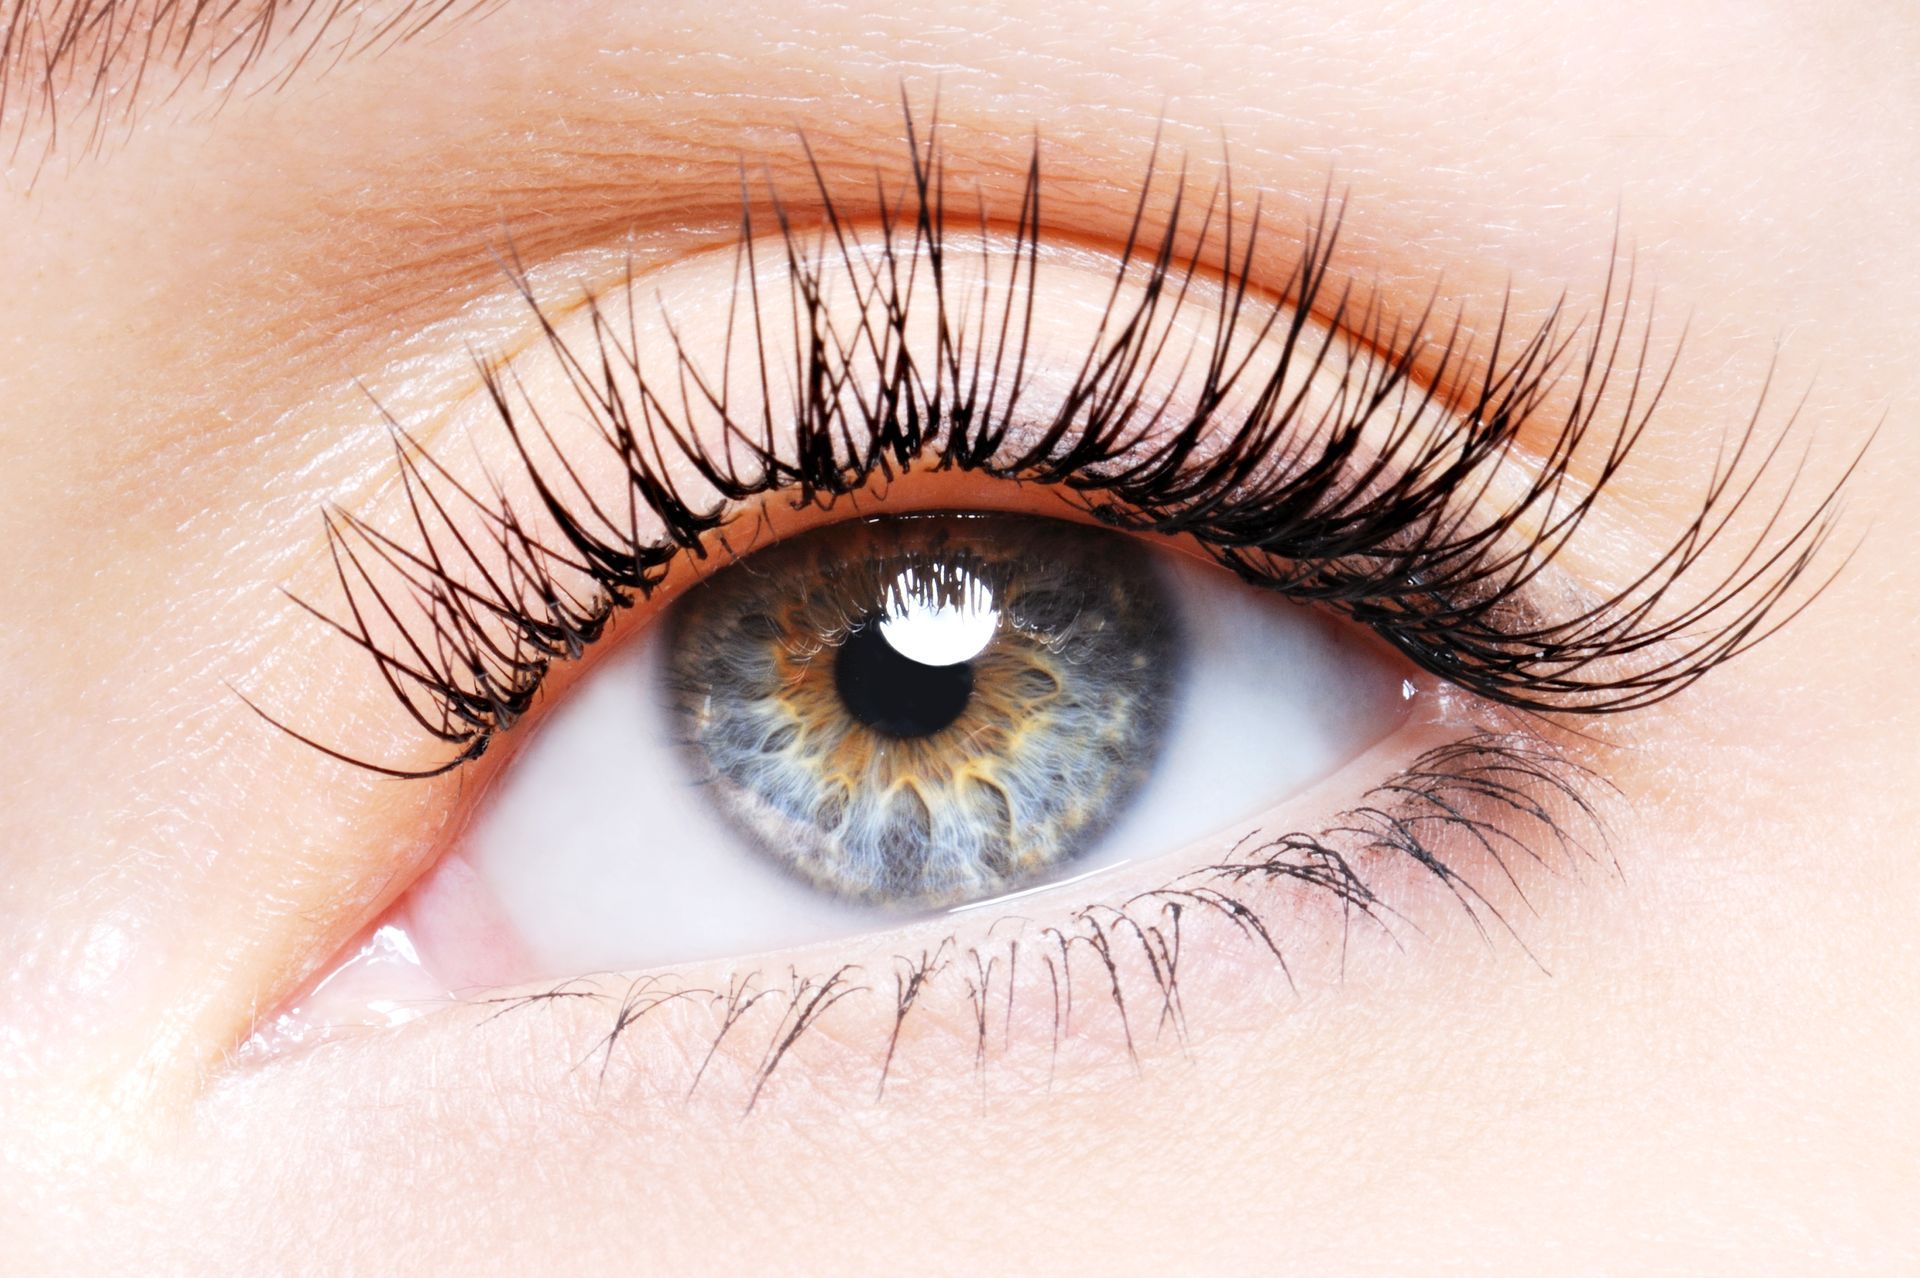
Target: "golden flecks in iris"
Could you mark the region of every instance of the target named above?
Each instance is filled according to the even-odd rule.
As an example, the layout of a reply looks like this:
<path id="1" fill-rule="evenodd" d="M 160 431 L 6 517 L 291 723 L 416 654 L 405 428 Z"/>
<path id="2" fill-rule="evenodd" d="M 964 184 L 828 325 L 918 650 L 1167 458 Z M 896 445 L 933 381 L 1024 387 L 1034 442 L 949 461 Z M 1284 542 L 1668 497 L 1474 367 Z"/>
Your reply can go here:
<path id="1" fill-rule="evenodd" d="M 672 677 L 690 751 L 731 815 L 777 859 L 830 892 L 868 900 L 920 904 L 948 903 L 1006 889 L 1078 854 L 1124 804 L 1152 764 L 1178 660 L 1174 619 L 1145 553 L 1116 534 L 1048 521 L 1002 517 L 916 517 L 848 525 L 794 540 L 757 556 L 689 596 L 674 637 Z M 911 565 L 937 579 L 974 581 L 990 589 L 1002 619 L 999 632 L 973 662 L 973 695 L 953 723 L 926 736 L 902 739 L 875 731 L 851 716 L 835 685 L 835 655 L 850 633 L 883 614 L 892 583 Z"/>

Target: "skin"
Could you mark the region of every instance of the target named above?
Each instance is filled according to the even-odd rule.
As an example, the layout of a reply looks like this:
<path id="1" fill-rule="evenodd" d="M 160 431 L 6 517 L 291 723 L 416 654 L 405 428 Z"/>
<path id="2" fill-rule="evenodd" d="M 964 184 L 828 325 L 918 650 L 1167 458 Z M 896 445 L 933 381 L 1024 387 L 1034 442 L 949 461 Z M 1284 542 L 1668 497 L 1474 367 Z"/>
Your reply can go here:
<path id="1" fill-rule="evenodd" d="M 1900 8 L 1359 3 L 1193 8 L 1165 2 L 889 6 L 887 15 L 736 3 L 689 15 L 627 4 L 517 1 L 440 34 L 224 103 L 202 83 L 43 163 L 44 120 L 29 119 L 1 201 L 0 590 L 9 760 L 0 781 L 0 1204 L 10 1272 L 938 1270 L 1896 1273 L 1920 1265 L 1920 1019 L 1920 894 L 1917 646 L 1920 283 L 1920 23 Z M 741 156 L 793 172 L 797 126 L 836 176 L 899 162 L 901 90 L 939 109 L 954 168 L 999 191 L 1042 132 L 1058 216 L 1091 244 L 1118 245 L 1152 138 L 1205 166 L 1228 140 L 1237 192 L 1261 191 L 1282 226 L 1316 206 L 1330 177 L 1352 196 L 1342 267 L 1414 310 L 1435 285 L 1483 324 L 1509 288 L 1520 316 L 1596 303 L 1616 228 L 1658 296 L 1660 355 L 1688 322 L 1684 363 L 1608 528 L 1571 561 L 1591 579 L 1624 580 L 1646 561 L 1634 527 L 1688 516 L 1722 439 L 1747 419 L 1774 360 L 1776 427 L 1796 398 L 1816 489 L 1880 433 L 1847 488 L 1838 580 L 1787 628 L 1683 697 L 1617 728 L 1603 768 L 1620 795 L 1609 865 L 1531 880 L 1522 940 L 1483 941 L 1459 915 L 1287 995 L 1228 1002 L 1190 1046 L 1152 1045 L 1140 1070 L 1092 1067 L 1064 1088 L 981 1087 L 963 1065 L 877 1101 L 837 1091 L 824 1045 L 764 1110 L 679 1102 L 641 1060 L 598 1089 L 569 1067 L 604 1029 L 586 1010 L 485 1029 L 461 1011 L 251 1072 L 228 1059 L 259 1012 L 279 1004 L 434 863 L 467 802 L 458 780 L 404 785 L 342 767 L 265 728 L 227 686 L 263 689 L 386 758 L 413 751 L 371 675 L 276 593 L 320 571 L 319 508 L 365 501 L 391 479 L 391 447 L 356 378 L 409 417 L 462 394 L 464 340 L 522 326 L 496 268 L 503 227 L 528 265 L 564 280 L 630 254 L 642 270 L 733 235 Z"/>

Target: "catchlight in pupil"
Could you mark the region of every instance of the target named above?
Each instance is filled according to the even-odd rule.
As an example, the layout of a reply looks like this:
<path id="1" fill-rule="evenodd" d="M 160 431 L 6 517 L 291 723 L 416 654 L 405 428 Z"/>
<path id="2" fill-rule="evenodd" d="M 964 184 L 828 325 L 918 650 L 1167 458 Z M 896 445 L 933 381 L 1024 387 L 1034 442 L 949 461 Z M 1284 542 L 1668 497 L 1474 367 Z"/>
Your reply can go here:
<path id="1" fill-rule="evenodd" d="M 1000 613 L 991 590 L 979 578 L 961 566 L 941 572 L 942 564 L 912 564 L 895 577 L 889 592 L 886 611 L 876 621 L 891 647 L 910 660 L 930 666 L 944 666 L 972 660 L 992 641 L 1000 624 Z"/>
<path id="2" fill-rule="evenodd" d="M 923 737 L 946 728 L 961 716 L 973 692 L 972 660 L 993 641 L 1001 621 L 990 589 L 965 569 L 941 574 L 937 565 L 911 565 L 894 578 L 884 613 L 875 615 L 853 631 L 839 647 L 835 660 L 836 686 L 854 717 L 885 735 L 902 738 Z"/>

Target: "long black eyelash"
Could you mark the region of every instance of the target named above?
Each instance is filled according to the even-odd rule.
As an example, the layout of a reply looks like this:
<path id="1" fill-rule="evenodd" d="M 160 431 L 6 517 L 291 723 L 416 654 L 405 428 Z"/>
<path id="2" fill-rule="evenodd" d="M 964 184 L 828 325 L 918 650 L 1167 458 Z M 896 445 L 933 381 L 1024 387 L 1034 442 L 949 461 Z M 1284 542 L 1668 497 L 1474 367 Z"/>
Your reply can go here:
<path id="1" fill-rule="evenodd" d="M 914 349 L 907 322 L 925 304 L 949 314 L 950 202 L 942 152 L 907 120 L 907 182 L 879 207 L 878 241 L 857 242 L 817 164 L 810 232 L 776 191 L 744 200 L 736 258 L 743 356 L 729 342 L 717 374 L 674 333 L 677 385 L 654 385 L 642 374 L 632 286 L 622 308 L 584 299 L 590 343 L 575 350 L 515 264 L 509 269 L 595 435 L 627 477 L 618 503 L 593 492 L 508 363 L 482 360 L 484 384 L 535 498 L 525 510 L 496 483 L 484 491 L 460 481 L 391 419 L 409 517 L 398 535 L 345 511 L 330 514 L 326 531 L 346 611 L 312 610 L 367 652 L 413 721 L 455 752 L 447 763 L 410 771 L 312 743 L 343 759 L 395 775 L 434 775 L 475 756 L 527 710 L 553 661 L 579 657 L 617 611 L 654 592 L 681 555 L 704 557 L 743 503 L 766 494 L 822 510 L 919 464 L 1063 488 L 1096 517 L 1127 530 L 1189 538 L 1251 583 L 1335 609 L 1372 627 L 1417 665 L 1493 702 L 1526 710 L 1603 714 L 1636 710 L 1668 698 L 1765 637 L 1823 584 L 1805 579 L 1834 525 L 1838 484 L 1788 525 L 1793 483 L 1742 553 L 1721 546 L 1780 461 L 1786 429 L 1762 449 L 1758 409 L 1719 460 L 1696 514 L 1635 580 L 1602 598 L 1542 607 L 1534 590 L 1646 434 L 1673 366 L 1648 374 L 1649 331 L 1631 340 L 1632 272 L 1609 280 L 1596 316 L 1580 322 L 1556 311 L 1527 335 L 1509 334 L 1504 312 L 1470 386 L 1438 398 L 1456 371 L 1477 363 L 1463 320 L 1426 340 L 1437 302 L 1409 322 L 1331 282 L 1343 207 L 1329 196 L 1306 231 L 1293 275 L 1268 299 L 1253 290 L 1260 207 L 1240 226 L 1227 180 L 1195 202 L 1183 169 L 1163 194 L 1149 162 L 1102 326 L 1057 411 L 1031 416 L 1029 339 L 1044 226 L 1037 142 L 1003 255 L 981 254 L 990 284 L 969 305 L 983 332 L 942 322 L 932 351 Z M 802 386 L 791 419 L 739 411 L 728 399 L 733 360 L 747 359 L 770 407 L 778 385 Z M 1524 433 L 1549 441 L 1524 492 L 1489 508 L 1493 475 Z M 1207 350 L 1175 350 L 1168 320 L 1211 284 L 1215 322 Z M 755 285 L 760 223 L 770 219 L 786 261 L 791 295 L 776 302 Z M 862 319 L 849 334 L 825 322 L 830 281 L 851 284 Z M 793 350 L 767 350 L 757 321 L 780 304 L 798 319 Z M 1197 359 L 1203 371 L 1179 401 L 1151 392 L 1159 368 Z M 1292 388 L 1302 367 L 1336 374 L 1338 392 L 1316 409 Z M 698 473 L 697 498 L 675 479 L 669 456 Z M 1257 373 L 1248 352 L 1278 341 L 1272 369 Z M 1710 554 L 1720 555 L 1716 580 L 1690 586 Z M 962 229 L 987 231 L 981 206 Z M 1228 419 L 1230 395 L 1254 406 Z"/>

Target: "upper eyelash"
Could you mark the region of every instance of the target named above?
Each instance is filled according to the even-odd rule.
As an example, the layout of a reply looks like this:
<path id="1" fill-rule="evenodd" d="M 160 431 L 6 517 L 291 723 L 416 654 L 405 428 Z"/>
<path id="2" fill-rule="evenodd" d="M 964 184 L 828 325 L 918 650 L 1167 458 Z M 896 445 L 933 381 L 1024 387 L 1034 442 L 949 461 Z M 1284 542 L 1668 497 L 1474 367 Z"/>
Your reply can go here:
<path id="1" fill-rule="evenodd" d="M 1627 338 L 1633 278 L 1608 278 L 1596 320 L 1568 323 L 1557 306 L 1528 336 L 1510 340 L 1504 308 L 1479 379 L 1442 402 L 1437 389 L 1471 354 L 1459 316 L 1438 345 L 1422 340 L 1438 299 L 1410 325 L 1327 289 L 1343 208 L 1329 196 L 1306 231 L 1297 268 L 1269 301 L 1256 297 L 1251 276 L 1261 212 L 1237 228 L 1228 178 L 1192 218 L 1183 168 L 1161 225 L 1148 226 L 1158 153 L 1148 164 L 1117 272 L 1146 271 L 1137 305 L 1122 311 L 1117 277 L 1101 333 L 1051 421 L 1021 416 L 1035 265 L 1043 237 L 1039 141 L 1027 168 L 1007 264 L 994 339 L 963 348 L 945 325 L 931 359 L 917 359 L 904 334 L 914 288 L 944 307 L 943 274 L 900 269 L 917 256 L 936 269 L 948 249 L 948 193 L 938 146 L 907 119 L 908 184 L 880 216 L 877 258 L 854 253 L 825 175 L 813 168 L 821 227 L 810 246 L 776 191 L 767 196 L 803 319 L 821 314 L 824 273 L 837 269 L 887 304 L 863 309 L 851 350 L 801 322 L 808 344 L 792 353 L 795 385 L 826 384 L 835 393 L 799 398 L 797 421 L 745 420 L 710 397 L 703 407 L 723 413 L 719 442 L 701 442 L 640 373 L 631 286 L 624 319 L 589 295 L 590 350 L 572 350 L 515 261 L 508 271 L 606 445 L 626 469 L 628 498 L 666 530 L 650 539 L 591 500 L 571 458 L 543 466 L 529 440 L 554 441 L 507 363 L 482 360 L 482 380 L 554 533 L 539 534 L 500 489 L 476 493 L 419 448 L 390 416 L 412 526 L 405 541 L 346 511 L 330 511 L 325 530 L 346 614 L 299 602 L 364 649 L 417 725 L 458 753 L 428 769 L 392 768 L 290 732 L 334 757 L 397 776 L 435 775 L 474 757 L 527 710 L 553 660 L 579 657 L 617 610 L 654 591 L 680 554 L 703 556 L 739 501 L 774 492 L 822 509 L 917 462 L 1064 487 L 1094 516 L 1127 530 L 1188 537 L 1251 583 L 1329 606 L 1372 627 L 1417 665 L 1493 702 L 1526 710 L 1613 714 L 1660 702 L 1765 637 L 1825 584 L 1798 591 L 1832 529 L 1843 476 L 1783 535 L 1776 535 L 1794 487 L 1721 577 L 1678 606 L 1662 606 L 1722 538 L 1778 461 L 1787 430 L 1757 449 L 1759 407 L 1715 464 L 1698 510 L 1654 562 L 1624 588 L 1558 617 L 1530 604 L 1530 585 L 1557 558 L 1646 432 L 1671 372 L 1614 377 Z M 1212 271 L 1222 299 L 1197 406 L 1176 421 L 1146 390 L 1170 331 L 1154 324 Z M 1256 395 L 1257 410 L 1224 425 L 1215 414 L 1245 367 L 1232 353 L 1249 332 L 1283 342 L 1268 391 L 1301 361 L 1340 369 L 1344 391 L 1329 414 L 1309 419 L 1301 400 Z M 1489 514 L 1484 508 L 1488 478 L 1524 431 L 1538 432 L 1552 392 L 1561 392 L 1544 461 L 1520 496 Z M 684 498 L 661 463 L 663 433 L 717 496 L 705 505 Z M 1571 471 L 1603 417 L 1616 428 L 1583 491 Z M 757 252 L 753 202 L 744 194 L 737 263 L 750 272 Z M 696 362 L 674 332 L 680 394 L 704 392 Z M 1413 428 L 1433 405 L 1450 409 L 1448 428 L 1422 439 Z M 847 383 L 863 351 L 884 374 L 870 387 Z M 482 547 L 449 508 L 477 516 Z M 1433 369 L 1422 390 L 1412 378 L 1422 360 Z M 1316 335 L 1307 315 L 1330 313 Z"/>

